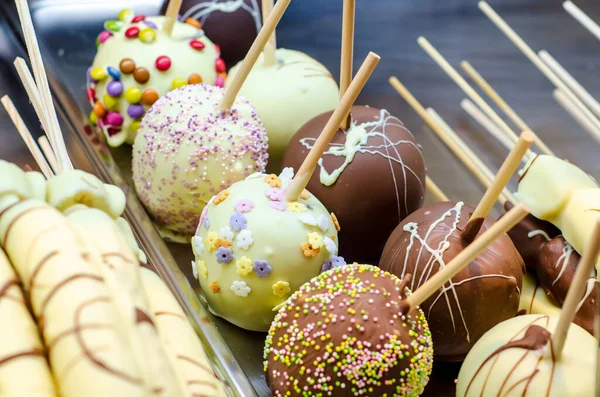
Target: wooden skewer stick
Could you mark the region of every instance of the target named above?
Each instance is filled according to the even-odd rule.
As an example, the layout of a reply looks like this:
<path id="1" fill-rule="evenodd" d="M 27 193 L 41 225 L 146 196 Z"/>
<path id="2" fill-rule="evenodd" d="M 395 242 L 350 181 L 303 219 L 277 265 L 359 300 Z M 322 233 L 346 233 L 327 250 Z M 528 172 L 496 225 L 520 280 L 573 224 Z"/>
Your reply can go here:
<path id="1" fill-rule="evenodd" d="M 45 131 L 49 131 L 49 127 L 45 112 L 43 111 L 41 98 L 33 77 L 24 59 L 19 57 L 17 57 L 14 62 L 15 67 L 32 105 Z"/>
<path id="2" fill-rule="evenodd" d="M 535 140 L 535 135 L 529 131 L 523 131 L 518 140 L 501 166 L 493 181 L 478 204 L 470 218 L 462 234 L 463 242 L 469 243 L 474 240 L 480 229 L 486 216 L 488 216 L 499 196 L 517 170 L 526 153 Z"/>
<path id="3" fill-rule="evenodd" d="M 485 181 L 481 181 L 482 185 L 487 189 L 493 182 L 495 175 L 489 168 L 474 152 L 466 143 L 441 117 L 434 109 L 428 107 L 427 112 L 436 123 L 441 126 L 447 136 L 469 159 L 482 172 L 485 177 Z M 514 203 L 516 201 L 513 195 L 508 189 L 504 189 L 499 198 L 502 205 L 508 200 Z"/>
<path id="4" fill-rule="evenodd" d="M 182 5 L 182 0 L 170 0 L 165 14 L 165 18 L 163 26 L 163 31 L 169 36 L 171 36 L 176 22 L 177 22 L 178 15 Z"/>
<path id="5" fill-rule="evenodd" d="M 296 201 L 307 185 L 322 155 L 327 149 L 333 137 L 338 130 L 343 119 L 348 113 L 350 109 L 374 70 L 380 59 L 377 54 L 370 52 L 361 66 L 345 94 L 336 108 L 319 136 L 288 187 L 285 192 L 285 197 L 286 201 L 291 202 Z"/>
<path id="6" fill-rule="evenodd" d="M 600 121 L 595 116 L 571 90 L 540 58 L 525 42 L 490 6 L 484 1 L 480 1 L 478 4 L 479 7 L 486 15 L 515 45 L 542 73 L 578 107 L 594 126 L 595 130 L 600 131 Z"/>
<path id="7" fill-rule="evenodd" d="M 266 20 L 265 20 L 261 29 L 237 72 L 232 78 L 219 105 L 219 110 L 224 111 L 230 109 L 234 102 L 237 95 L 248 75 L 252 69 L 283 15 L 292 0 L 278 0 L 276 4 Z"/>
<path id="8" fill-rule="evenodd" d="M 46 158 L 51 167 L 55 170 L 58 168 L 58 165 L 56 157 L 50 143 L 49 144 L 48 138 L 44 135 L 42 135 L 38 140 L 39 147 L 40 147 Z"/>
<path id="9" fill-rule="evenodd" d="M 426 179 L 426 186 L 427 188 L 433 195 L 438 201 L 443 202 L 449 201 L 449 198 L 429 176 L 427 176 Z"/>
<path id="10" fill-rule="evenodd" d="M 583 253 L 564 301 L 558 323 L 553 333 L 552 340 L 553 349 L 555 360 L 560 360 L 568 331 L 577 311 L 577 308 L 586 287 L 586 283 L 593 269 L 600 250 L 600 222 L 598 222 L 593 230 L 592 235 Z"/>
<path id="11" fill-rule="evenodd" d="M 461 101 L 461 107 L 479 124 L 506 148 L 509 150 L 513 149 L 514 144 L 499 128 L 496 124 L 495 124 L 472 102 L 466 98 Z"/>
<path id="12" fill-rule="evenodd" d="M 519 139 L 514 132 L 498 115 L 487 103 L 449 63 L 431 44 L 428 40 L 421 36 L 417 40 L 419 44 L 424 50 L 442 69 L 467 95 L 470 99 L 478 105 L 483 112 L 497 124 L 512 141 L 515 142 Z"/>
<path id="13" fill-rule="evenodd" d="M 572 91 L 580 98 L 582 102 L 590 108 L 595 115 L 600 117 L 600 103 L 576 80 L 573 77 L 569 72 L 564 69 L 560 63 L 546 51 L 543 50 L 538 52 L 539 56 L 552 71 L 557 74 Z"/>
<path id="14" fill-rule="evenodd" d="M 462 251 L 457 255 L 450 262 L 431 277 L 419 288 L 410 295 L 405 302 L 408 304 L 408 311 L 409 311 L 420 305 L 479 255 L 486 250 L 488 246 L 494 242 L 499 237 L 515 226 L 519 222 L 526 217 L 529 211 L 524 203 L 520 203 L 508 212 Z"/>
<path id="15" fill-rule="evenodd" d="M 559 89 L 555 89 L 553 92 L 553 96 L 557 103 L 566 111 L 567 111 L 576 122 L 599 142 L 600 142 L 600 136 L 597 135 L 597 131 L 592 123 L 576 105 L 570 100 L 568 96 Z"/>
<path id="16" fill-rule="evenodd" d="M 5 108 L 19 133 L 30 151 L 45 177 L 49 179 L 54 175 L 52 170 L 43 155 L 30 132 L 26 126 L 18 111 L 9 97 L 5 95 L 0 100 Z"/>
<path id="17" fill-rule="evenodd" d="M 468 61 L 462 61 L 461 66 L 467 74 L 505 114 L 521 131 L 533 131 L 523 120 L 504 100 L 494 89 L 475 69 Z M 541 139 L 536 133 L 536 138 L 535 145 L 539 148 L 542 153 L 554 156 L 553 152 L 550 149 Z"/>
<path id="18" fill-rule="evenodd" d="M 343 97 L 350 84 L 352 79 L 353 63 L 354 32 L 355 20 L 355 0 L 344 0 L 343 7 L 342 37 L 341 54 L 340 87 L 340 98 Z M 341 125 L 342 130 L 346 130 L 349 128 L 351 121 L 349 112 L 344 119 Z"/>
<path id="19" fill-rule="evenodd" d="M 402 83 L 395 77 L 390 77 L 389 82 L 392 86 L 406 101 L 453 153 L 476 178 L 486 189 L 493 179 L 493 173 L 482 163 L 478 165 L 476 161 L 477 156 L 472 158 L 468 155 L 467 146 L 462 146 L 449 136 L 450 127 L 447 131 L 435 117 L 436 113 L 427 111 Z"/>
<path id="20" fill-rule="evenodd" d="M 276 64 L 276 28 L 271 35 L 268 41 L 263 50 L 264 62 L 264 66 L 272 66 Z M 262 15 L 263 21 L 267 20 L 274 6 L 274 0 L 262 0 Z"/>
<path id="21" fill-rule="evenodd" d="M 29 10 L 27 0 L 16 0 L 17 9 L 19 14 L 20 21 L 33 70 L 36 86 L 40 96 L 42 104 L 41 109 L 45 116 L 44 118 L 48 124 L 46 132 L 49 136 L 60 164 L 61 169 L 69 168 L 73 168 L 66 147 L 61 131 L 50 90 L 47 77 Z"/>
<path id="22" fill-rule="evenodd" d="M 600 26 L 595 22 L 586 14 L 578 7 L 573 3 L 568 0 L 563 3 L 563 8 L 573 17 L 581 24 L 587 29 L 600 41 Z"/>

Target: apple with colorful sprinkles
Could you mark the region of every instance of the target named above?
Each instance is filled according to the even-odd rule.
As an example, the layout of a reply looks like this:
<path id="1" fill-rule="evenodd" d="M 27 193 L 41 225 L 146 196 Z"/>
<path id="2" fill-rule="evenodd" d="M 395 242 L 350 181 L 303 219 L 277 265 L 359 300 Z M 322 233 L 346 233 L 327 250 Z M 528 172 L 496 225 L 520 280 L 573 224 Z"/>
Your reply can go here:
<path id="1" fill-rule="evenodd" d="M 159 98 L 172 90 L 186 85 L 203 83 L 223 87 L 226 74 L 225 62 L 220 58 L 220 49 L 206 37 L 197 20 L 189 19 L 184 23 L 176 20 L 178 9 L 174 8 L 165 16 L 155 16 L 135 15 L 131 9 L 123 9 L 118 15 L 118 19 L 106 21 L 103 30 L 97 37 L 97 54 L 87 74 L 87 97 L 93 109 L 90 114 L 90 123 L 100 128 L 109 145 L 115 147 L 125 143 L 132 144 L 140 127 L 141 121 L 147 111 Z"/>
<path id="2" fill-rule="evenodd" d="M 356 98 L 379 60 L 378 56 L 371 52 L 321 135 L 321 142 L 315 145 L 313 153 L 309 154 L 296 175 L 291 168 L 284 169 L 280 175 L 257 173 L 221 191 L 211 199 L 204 209 L 198 224 L 196 235 L 191 239 L 196 259 L 192 264 L 210 310 L 215 314 L 242 328 L 255 331 L 267 331 L 275 315 L 274 309 L 278 307 L 304 283 L 325 270 L 345 264 L 344 260 L 338 256 L 338 233 L 340 226 L 335 216 L 329 213 L 319 200 L 304 188 L 316 166 L 316 160 L 346 113 Z M 278 2 L 271 17 L 282 3 Z"/>

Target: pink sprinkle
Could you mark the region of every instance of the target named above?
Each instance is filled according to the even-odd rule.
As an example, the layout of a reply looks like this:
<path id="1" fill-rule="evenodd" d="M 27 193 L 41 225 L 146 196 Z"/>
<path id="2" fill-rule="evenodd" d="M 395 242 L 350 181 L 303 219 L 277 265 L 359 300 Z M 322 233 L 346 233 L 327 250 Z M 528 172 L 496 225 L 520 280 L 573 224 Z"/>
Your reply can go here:
<path id="1" fill-rule="evenodd" d="M 116 112 L 109 112 L 106 116 L 106 123 L 111 126 L 118 127 L 122 126 L 124 120 L 122 115 L 120 113 Z"/>
<path id="2" fill-rule="evenodd" d="M 98 38 L 99 42 L 100 43 L 102 44 L 103 43 L 109 38 L 111 37 L 111 33 L 109 31 L 105 30 L 101 32 Z"/>
<path id="3" fill-rule="evenodd" d="M 269 202 L 269 204 L 270 207 L 279 211 L 285 211 L 286 209 L 286 207 L 284 203 L 277 201 L 273 201 Z"/>

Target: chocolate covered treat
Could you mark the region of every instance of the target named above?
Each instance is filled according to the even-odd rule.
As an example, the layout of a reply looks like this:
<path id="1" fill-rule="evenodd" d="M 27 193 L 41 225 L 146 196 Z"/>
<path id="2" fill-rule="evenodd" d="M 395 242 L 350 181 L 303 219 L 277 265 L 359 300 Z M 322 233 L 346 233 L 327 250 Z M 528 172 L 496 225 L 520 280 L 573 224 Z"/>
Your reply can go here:
<path id="1" fill-rule="evenodd" d="M 552 303 L 561 308 L 581 257 L 552 224 L 530 215 L 508 233 L 516 247 L 524 259 L 528 270 L 536 275 L 540 286 Z M 594 318 L 598 306 L 597 296 L 599 283 L 594 274 L 590 274 L 586 290 L 582 296 L 574 322 L 589 332 L 593 334 Z M 508 204 L 504 206 L 508 211 L 512 206 Z M 554 314 L 545 312 L 540 314 Z"/>
<path id="2" fill-rule="evenodd" d="M 352 106 L 352 123 L 347 132 L 339 129 L 319 162 L 319 172 L 314 173 L 307 187 L 330 211 L 335 212 L 344 228 L 340 231 L 341 255 L 354 261 L 376 263 L 383 249 L 386 239 L 398 224 L 408 215 L 422 206 L 424 197 L 425 169 L 422 153 L 413 136 L 400 120 L 390 114 L 387 110 L 361 106 Z M 283 166 L 298 167 L 306 156 L 330 116 L 330 112 L 316 117 L 303 126 L 293 137 L 284 156 Z"/>
<path id="3" fill-rule="evenodd" d="M 267 337 L 264 355 L 267 380 L 275 396 L 313 396 L 324 395 L 336 397 L 359 396 L 419 396 L 428 382 L 432 364 L 432 340 L 422 309 L 414 309 L 404 316 L 401 303 L 409 292 L 406 286 L 410 277 L 402 280 L 373 266 L 363 265 L 350 265 L 336 268 L 320 275 L 304 285 L 280 308 Z"/>
<path id="4" fill-rule="evenodd" d="M 503 235 L 496 240 L 480 255 L 456 275 L 436 294 L 427 299 L 421 306 L 428 320 L 434 341 L 436 358 L 442 361 L 461 361 L 481 336 L 497 324 L 514 316 L 518 309 L 524 269 L 523 261 L 508 235 Z M 381 268 L 400 277 L 410 274 L 414 277 L 408 288 L 415 290 L 436 273 L 464 249 L 463 232 L 474 208 L 459 202 L 440 202 L 425 207 L 408 216 L 396 229 L 387 242 L 380 263 Z M 495 222 L 491 217 L 484 217 L 479 234 L 489 228 Z"/>
<path id="5" fill-rule="evenodd" d="M 190 18 L 197 20 L 208 37 L 221 48 L 223 58 L 228 65 L 234 65 L 243 59 L 257 35 L 261 27 L 261 0 L 183 0 L 180 13 L 182 22 Z M 165 0 L 162 9 L 162 13 L 166 12 L 169 0 Z"/>

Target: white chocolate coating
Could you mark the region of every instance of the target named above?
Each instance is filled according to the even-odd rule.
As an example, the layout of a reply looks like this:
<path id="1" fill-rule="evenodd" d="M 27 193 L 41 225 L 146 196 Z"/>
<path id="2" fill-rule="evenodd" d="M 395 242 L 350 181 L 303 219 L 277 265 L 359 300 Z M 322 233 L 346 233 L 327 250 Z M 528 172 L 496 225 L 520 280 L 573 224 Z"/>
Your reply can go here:
<path id="1" fill-rule="evenodd" d="M 148 17 L 139 22 L 131 22 L 133 15 L 129 15 L 127 21 L 107 21 L 113 25 L 121 28 L 117 31 L 104 30 L 100 37 L 110 31 L 111 36 L 99 45 L 91 70 L 98 68 L 105 70 L 110 66 L 118 70 L 122 59 L 133 59 L 136 68 L 143 67 L 149 72 L 150 78 L 145 84 L 136 81 L 134 72 L 128 74 L 121 72 L 119 80 L 114 79 L 110 75 L 100 80 L 88 79 L 88 86 L 95 90 L 95 100 L 89 97 L 92 107 L 98 102 L 104 105 L 105 111 L 117 111 L 124 119 L 122 126 L 110 125 L 110 119 L 99 117 L 92 111 L 91 122 L 98 121 L 110 146 L 119 146 L 125 143 L 133 144 L 142 115 L 133 119 L 128 113 L 129 105 L 142 105 L 145 113 L 151 106 L 141 101 L 131 102 L 126 99 L 126 90 L 131 87 L 138 88 L 143 92 L 149 89 L 155 90 L 160 97 L 172 90 L 174 79 L 182 79 L 186 84 L 191 74 L 199 74 L 205 84 L 220 84 L 218 78 L 222 81 L 225 75 L 223 70 L 222 76 L 218 77 L 216 63 L 219 56 L 218 50 L 202 31 L 189 24 L 176 22 L 171 37 L 162 30 L 165 17 Z M 123 84 L 122 94 L 114 96 L 107 93 L 108 83 L 119 81 Z M 168 70 L 159 70 L 156 65 L 156 59 L 162 56 L 169 56 L 171 64 Z M 149 43 L 142 40 L 145 28 L 154 30 L 155 39 Z M 132 27 L 140 30 L 139 37 L 129 38 L 125 34 Z M 193 39 L 203 43 L 204 49 L 195 49 L 189 44 Z M 113 98 L 106 101 L 105 94 Z M 109 132 L 109 127 L 116 130 Z"/>
<path id="2" fill-rule="evenodd" d="M 200 221 L 196 235 L 192 240 L 195 256 L 194 270 L 212 312 L 245 329 L 257 331 L 267 331 L 276 313 L 273 309 L 281 304 L 303 284 L 324 270 L 343 262 L 337 255 L 337 230 L 331 216 L 318 200 L 307 192 L 296 202 L 285 204 L 282 200 L 283 191 L 291 179 L 291 169 L 286 169 L 279 178 L 273 175 L 256 174 L 213 197 Z"/>
<path id="3" fill-rule="evenodd" d="M 560 314 L 561 309 L 551 302 L 542 287 L 538 285 L 536 278 L 528 273 L 525 273 L 523 279 L 523 285 L 520 298 L 519 312 L 526 314 L 541 314 L 557 316 Z"/>
<path id="4" fill-rule="evenodd" d="M 501 323 L 486 333 L 475 345 L 466 358 L 459 372 L 456 397 L 488 397 L 501 395 L 506 397 L 535 396 L 561 397 L 594 396 L 596 368 L 597 340 L 578 325 L 571 324 L 560 360 L 554 360 L 550 341 L 539 350 L 532 350 L 516 347 L 506 349 L 495 355 L 493 354 L 509 343 L 523 338 L 527 329 L 532 326 L 539 326 L 553 333 L 558 321 L 558 317 L 541 315 L 522 315 Z"/>
<path id="5" fill-rule="evenodd" d="M 276 50 L 277 64 L 272 66 L 265 66 L 262 53 L 240 90 L 240 94 L 248 99 L 257 109 L 260 116 L 266 127 L 269 139 L 270 170 L 276 170 L 291 138 L 304 124 L 317 115 L 334 109 L 339 101 L 339 88 L 328 70 L 320 62 L 301 52 L 281 48 Z M 225 83 L 226 87 L 239 68 L 239 64 L 231 68 L 229 76 Z"/>
<path id="6" fill-rule="evenodd" d="M 38 328 L 30 314 L 20 286 L 20 282 L 3 250 L 0 249 L 0 324 L 2 324 L 2 336 L 0 340 L 0 396 L 5 397 L 53 397 L 57 395 L 55 390 L 52 376 L 44 354 L 44 349 L 40 340 Z"/>
<path id="7" fill-rule="evenodd" d="M 193 235 L 203 208 L 213 195 L 253 173 L 263 171 L 267 161 L 267 142 L 266 131 L 253 106 L 244 97 L 237 97 L 232 109 L 226 113 L 218 111 L 217 106 L 225 91 L 219 88 L 200 84 L 184 87 L 174 91 L 159 99 L 145 117 L 133 148 L 133 178 L 138 195 L 155 221 L 172 240 L 187 243 Z"/>
<path id="8" fill-rule="evenodd" d="M 581 254 L 586 246 L 596 224 L 600 219 L 600 189 L 594 179 L 579 168 L 568 162 L 552 156 L 544 155 L 538 155 L 525 168 L 518 187 L 517 198 L 528 205 L 532 215 L 542 220 L 549 221 L 561 230 L 563 237 L 575 250 Z M 600 260 L 596 265 L 596 269 L 600 271 Z"/>

